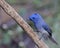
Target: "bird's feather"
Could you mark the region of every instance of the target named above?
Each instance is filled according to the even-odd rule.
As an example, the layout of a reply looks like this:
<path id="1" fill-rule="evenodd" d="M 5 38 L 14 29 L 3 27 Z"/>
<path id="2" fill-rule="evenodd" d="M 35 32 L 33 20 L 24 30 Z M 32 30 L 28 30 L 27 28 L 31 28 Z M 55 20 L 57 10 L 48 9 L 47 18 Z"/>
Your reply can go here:
<path id="1" fill-rule="evenodd" d="M 43 28 L 48 32 L 50 36 L 52 36 L 52 32 L 51 28 L 47 25 L 42 25 Z"/>

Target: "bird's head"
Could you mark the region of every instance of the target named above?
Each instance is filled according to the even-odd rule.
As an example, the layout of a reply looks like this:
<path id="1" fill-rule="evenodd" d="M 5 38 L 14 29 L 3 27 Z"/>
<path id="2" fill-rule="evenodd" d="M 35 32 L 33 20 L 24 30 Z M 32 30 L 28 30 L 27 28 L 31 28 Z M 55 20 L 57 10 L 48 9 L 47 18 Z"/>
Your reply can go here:
<path id="1" fill-rule="evenodd" d="M 34 22 L 38 22 L 36 21 L 40 20 L 41 16 L 37 13 L 32 14 L 29 18 L 29 20 L 33 21 Z"/>

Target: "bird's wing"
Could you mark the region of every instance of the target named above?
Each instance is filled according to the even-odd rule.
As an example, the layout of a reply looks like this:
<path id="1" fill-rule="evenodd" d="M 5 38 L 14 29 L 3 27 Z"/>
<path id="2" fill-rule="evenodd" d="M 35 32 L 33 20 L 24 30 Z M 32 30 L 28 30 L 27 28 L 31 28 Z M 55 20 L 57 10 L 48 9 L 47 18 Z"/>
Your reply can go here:
<path id="1" fill-rule="evenodd" d="M 50 36 L 52 36 L 52 32 L 51 28 L 47 25 L 42 25 L 43 28 L 48 32 Z"/>

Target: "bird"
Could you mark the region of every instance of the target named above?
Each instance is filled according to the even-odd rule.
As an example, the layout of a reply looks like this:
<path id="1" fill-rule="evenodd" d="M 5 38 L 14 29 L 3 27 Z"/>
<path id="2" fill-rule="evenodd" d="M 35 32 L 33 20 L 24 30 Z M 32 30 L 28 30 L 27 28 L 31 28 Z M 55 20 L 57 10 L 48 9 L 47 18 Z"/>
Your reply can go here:
<path id="1" fill-rule="evenodd" d="M 36 13 L 32 14 L 30 17 L 29 15 L 29 20 L 33 22 L 35 27 L 37 31 L 37 34 L 39 31 L 42 35 L 41 39 L 43 36 L 45 39 L 49 39 L 48 38 L 54 43 L 57 45 L 58 45 L 58 44 L 55 39 L 54 39 L 52 34 L 52 30 L 49 26 L 45 21 L 42 16 L 38 13 Z"/>

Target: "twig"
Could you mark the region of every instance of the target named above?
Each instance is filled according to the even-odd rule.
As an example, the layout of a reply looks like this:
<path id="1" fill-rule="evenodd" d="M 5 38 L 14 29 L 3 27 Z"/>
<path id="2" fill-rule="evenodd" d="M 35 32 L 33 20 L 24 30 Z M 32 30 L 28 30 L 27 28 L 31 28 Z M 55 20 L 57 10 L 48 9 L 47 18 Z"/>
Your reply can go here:
<path id="1" fill-rule="evenodd" d="M 5 12 L 17 22 L 26 32 L 31 38 L 39 48 L 48 48 L 48 46 L 41 40 L 39 40 L 39 38 L 35 32 L 33 30 L 23 19 L 11 6 L 7 3 L 6 4 L 5 0 L 0 0 L 0 5 Z"/>

